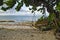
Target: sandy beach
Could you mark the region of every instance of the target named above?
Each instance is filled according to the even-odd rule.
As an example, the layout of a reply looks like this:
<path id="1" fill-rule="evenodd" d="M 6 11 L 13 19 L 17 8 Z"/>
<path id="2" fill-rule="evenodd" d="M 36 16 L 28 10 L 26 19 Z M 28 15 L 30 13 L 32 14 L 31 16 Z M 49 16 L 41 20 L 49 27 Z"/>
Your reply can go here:
<path id="1" fill-rule="evenodd" d="M 42 32 L 37 30 L 31 29 L 25 29 L 13 30 L 4 29 L 0 29 L 0 40 L 57 40 L 53 34 L 53 32 L 51 31 L 46 32 Z"/>
<path id="2" fill-rule="evenodd" d="M 5 24 L 1 24 L 0 22 L 0 40 L 57 40 L 54 35 L 54 32 L 53 31 L 49 31 L 43 32 L 33 28 L 33 27 L 29 26 L 25 26 L 14 24 L 15 25 L 12 24 L 11 26 L 11 24 L 7 23 L 7 24 L 9 24 L 10 25 L 8 25 L 7 26 L 5 22 Z"/>

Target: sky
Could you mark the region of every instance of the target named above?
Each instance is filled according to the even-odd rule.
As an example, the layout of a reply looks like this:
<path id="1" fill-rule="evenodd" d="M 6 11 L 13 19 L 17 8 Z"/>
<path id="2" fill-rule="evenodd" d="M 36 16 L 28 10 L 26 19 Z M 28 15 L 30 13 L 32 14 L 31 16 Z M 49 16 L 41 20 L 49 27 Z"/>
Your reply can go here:
<path id="1" fill-rule="evenodd" d="M 27 16 L 32 16 L 35 14 L 33 13 L 30 12 L 32 11 L 28 9 L 32 7 L 33 6 L 26 7 L 25 4 L 23 6 L 20 11 L 16 11 L 15 8 L 16 7 L 18 3 L 13 7 L 13 8 L 6 11 L 0 10 L 0 15 L 4 16 L 7 15 L 19 15 L 24 16 L 29 15 Z M 35 11 L 35 13 L 36 16 L 42 15 L 42 13 L 41 13 L 38 11 L 39 12 Z M 48 16 L 49 15 L 47 11 L 46 12 L 46 16 Z M 4 3 L 3 7 L 7 7 Z M 1 5 L 0 7 L 1 9 Z M 38 6 L 37 8 L 39 8 Z"/>

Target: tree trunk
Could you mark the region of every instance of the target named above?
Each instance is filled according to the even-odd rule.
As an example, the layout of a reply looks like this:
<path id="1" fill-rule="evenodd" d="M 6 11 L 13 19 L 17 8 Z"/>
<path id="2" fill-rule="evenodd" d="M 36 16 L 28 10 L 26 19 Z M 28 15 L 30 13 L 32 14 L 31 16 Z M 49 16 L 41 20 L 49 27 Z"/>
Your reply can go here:
<path id="1" fill-rule="evenodd" d="M 55 18 L 54 22 L 57 28 L 59 28 L 60 24 L 59 25 L 60 19 L 59 15 L 60 17 L 60 12 L 55 10 L 54 9 L 54 13 L 56 17 Z"/>

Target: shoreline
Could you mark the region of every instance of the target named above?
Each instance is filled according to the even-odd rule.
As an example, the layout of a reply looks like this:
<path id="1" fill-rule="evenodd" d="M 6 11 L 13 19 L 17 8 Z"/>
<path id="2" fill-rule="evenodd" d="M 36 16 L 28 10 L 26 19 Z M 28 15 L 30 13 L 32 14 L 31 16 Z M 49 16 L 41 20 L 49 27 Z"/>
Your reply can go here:
<path id="1" fill-rule="evenodd" d="M 10 25 L 15 26 L 13 25 L 17 26 L 15 25 L 20 26 L 31 26 L 37 21 L 26 21 L 20 22 L 8 21 L 0 21 L 0 25 L 8 25 L 12 26 Z"/>
<path id="2" fill-rule="evenodd" d="M 31 21 L 29 22 L 0 22 L 0 28 L 4 28 L 11 29 L 36 29 L 36 28 L 32 26 L 32 22 Z"/>

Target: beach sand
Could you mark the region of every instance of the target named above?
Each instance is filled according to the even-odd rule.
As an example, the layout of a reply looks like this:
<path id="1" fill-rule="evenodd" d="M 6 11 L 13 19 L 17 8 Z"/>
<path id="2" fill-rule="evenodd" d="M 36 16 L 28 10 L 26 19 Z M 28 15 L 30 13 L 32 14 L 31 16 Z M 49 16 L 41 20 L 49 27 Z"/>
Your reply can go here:
<path id="1" fill-rule="evenodd" d="M 28 26 L 27 26 L 25 25 L 26 26 L 21 25 L 23 26 L 15 24 L 14 25 L 12 24 L 7 25 L 5 24 L 0 24 L 0 40 L 57 40 L 54 35 L 54 32 L 53 31 L 49 31 L 43 32 L 33 28 L 34 27 Z"/>
<path id="2" fill-rule="evenodd" d="M 51 31 L 43 32 L 33 29 L 20 29 L 14 30 L 4 29 L 0 29 L 0 40 L 57 40 L 53 34 L 53 32 Z"/>

